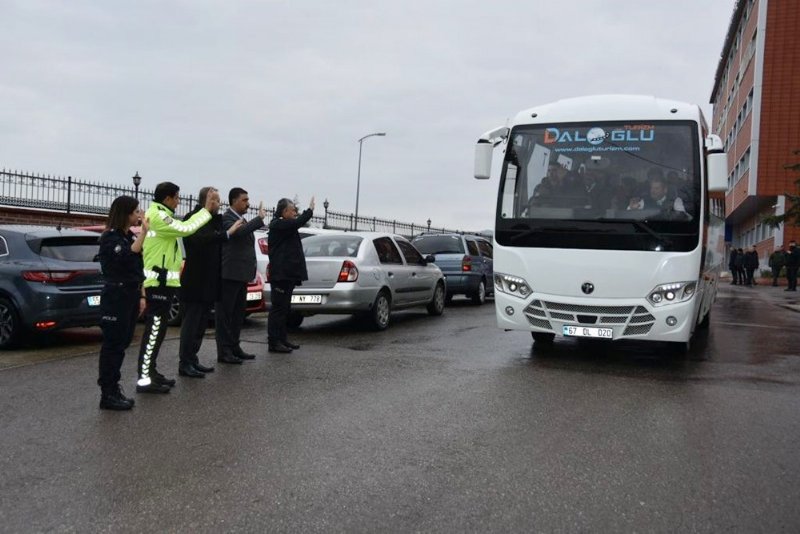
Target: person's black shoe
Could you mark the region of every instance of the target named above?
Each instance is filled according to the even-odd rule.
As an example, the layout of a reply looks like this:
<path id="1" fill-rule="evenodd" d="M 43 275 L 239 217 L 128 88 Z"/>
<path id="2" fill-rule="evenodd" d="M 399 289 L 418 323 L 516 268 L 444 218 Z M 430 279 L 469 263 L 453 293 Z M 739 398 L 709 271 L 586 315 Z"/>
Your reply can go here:
<path id="1" fill-rule="evenodd" d="M 132 407 L 135 403 L 135 399 L 125 396 L 124 391 L 118 383 L 115 388 L 116 395 L 121 399 L 124 401 L 129 402 Z"/>
<path id="2" fill-rule="evenodd" d="M 242 364 L 243 360 L 239 358 L 232 355 L 225 355 L 221 356 L 218 356 L 218 360 L 216 360 L 220 363 L 235 364 Z"/>
<path id="3" fill-rule="evenodd" d="M 295 344 L 287 340 L 285 340 L 281 343 L 285 346 L 290 348 L 294 350 L 300 349 L 300 345 Z"/>
<path id="4" fill-rule="evenodd" d="M 166 385 L 155 383 L 157 382 L 152 382 L 148 385 L 137 385 L 136 389 L 137 393 L 154 393 L 165 394 L 170 392 L 170 387 Z"/>
<path id="5" fill-rule="evenodd" d="M 121 392 L 120 386 L 115 386 L 117 387 L 105 389 L 101 394 L 101 399 L 99 404 L 99 408 L 102 409 L 116 411 L 124 411 L 129 410 L 134 406 L 134 401 L 125 397 Z"/>
<path id="6" fill-rule="evenodd" d="M 156 371 L 152 372 L 152 381 L 157 384 L 163 385 L 169 387 L 174 387 L 176 383 L 175 379 L 168 378 Z"/>
<path id="7" fill-rule="evenodd" d="M 195 369 L 203 373 L 209 373 L 214 372 L 215 368 L 212 366 L 205 366 L 199 363 L 194 363 L 193 366 Z"/>
<path id="8" fill-rule="evenodd" d="M 268 351 L 272 353 L 284 353 L 288 354 L 293 352 L 293 349 L 281 343 L 282 344 L 270 345 Z"/>
<path id="9" fill-rule="evenodd" d="M 180 364 L 179 367 L 179 375 L 181 376 L 195 378 L 205 378 L 205 374 L 196 369 L 194 365 L 190 364 Z"/>
<path id="10" fill-rule="evenodd" d="M 255 359 L 255 355 L 242 351 L 238 353 L 235 353 L 235 357 L 236 357 L 242 360 L 251 360 Z"/>

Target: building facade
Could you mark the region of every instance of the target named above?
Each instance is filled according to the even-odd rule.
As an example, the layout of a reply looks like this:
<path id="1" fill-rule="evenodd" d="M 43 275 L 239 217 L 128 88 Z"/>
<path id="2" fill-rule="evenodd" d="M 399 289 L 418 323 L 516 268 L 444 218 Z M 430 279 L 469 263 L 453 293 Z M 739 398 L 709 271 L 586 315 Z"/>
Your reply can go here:
<path id="1" fill-rule="evenodd" d="M 761 263 L 765 268 L 770 252 L 793 239 L 800 240 L 800 229 L 790 224 L 775 229 L 761 222 L 765 215 L 782 214 L 787 209 L 785 193 L 798 191 L 794 183 L 800 176 L 784 167 L 800 160 L 794 152 L 800 149 L 800 0 L 738 0 L 735 5 L 716 74 L 710 102 L 713 106 L 712 130 L 722 138 L 727 153 L 730 172 L 725 200 L 726 224 L 726 241 L 735 247 L 757 246 Z"/>

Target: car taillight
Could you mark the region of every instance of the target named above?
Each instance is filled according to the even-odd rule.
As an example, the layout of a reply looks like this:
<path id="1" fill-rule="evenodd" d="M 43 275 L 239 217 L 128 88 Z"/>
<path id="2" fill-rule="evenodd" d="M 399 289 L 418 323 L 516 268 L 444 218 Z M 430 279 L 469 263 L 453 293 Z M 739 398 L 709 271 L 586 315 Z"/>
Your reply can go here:
<path id="1" fill-rule="evenodd" d="M 57 284 L 66 282 L 80 275 L 82 271 L 23 271 L 22 274 L 23 278 L 28 281 L 46 283 L 53 283 Z"/>
<path id="2" fill-rule="evenodd" d="M 262 254 L 267 255 L 268 255 L 269 251 L 268 242 L 267 238 L 259 238 L 257 242 L 259 247 Z"/>
<path id="3" fill-rule="evenodd" d="M 462 271 L 464 272 L 468 272 L 472 270 L 472 261 L 470 256 L 465 255 L 462 259 Z"/>
<path id="4" fill-rule="evenodd" d="M 358 278 L 358 270 L 354 263 L 348 260 L 345 260 L 342 265 L 337 282 L 355 282 Z"/>

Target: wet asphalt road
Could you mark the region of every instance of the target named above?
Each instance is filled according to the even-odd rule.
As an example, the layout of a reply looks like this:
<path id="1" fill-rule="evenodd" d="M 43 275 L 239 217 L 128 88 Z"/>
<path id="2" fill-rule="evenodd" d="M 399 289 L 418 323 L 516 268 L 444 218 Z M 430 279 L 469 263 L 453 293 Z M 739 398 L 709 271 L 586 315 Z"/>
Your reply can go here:
<path id="1" fill-rule="evenodd" d="M 797 532 L 800 528 L 800 364 L 797 337 L 800 314 L 785 308 L 776 288 L 725 288 L 714 310 L 711 329 L 685 358 L 644 344 L 605 345 L 558 341 L 551 350 L 533 350 L 529 334 L 497 331 L 491 305 L 479 308 L 457 300 L 440 319 L 418 312 L 401 312 L 386 333 L 367 332 L 346 318 L 312 318 L 293 338 L 304 347 L 291 356 L 268 354 L 264 343 L 265 321 L 261 317 L 248 321 L 245 348 L 259 355 L 254 362 L 220 368 L 204 380 L 180 379 L 170 396 L 139 396 L 131 413 L 110 413 L 97 410 L 96 353 L 48 362 L 39 361 L 92 350 L 92 331 L 80 338 L 0 356 L 22 366 L 0 370 L 0 532 L 52 531 L 203 532 L 240 531 L 514 531 Z M 159 367 L 171 376 L 176 371 L 176 339 L 164 345 Z M 134 389 L 134 358 L 129 354 L 123 372 L 129 394 Z M 213 340 L 207 339 L 201 354 L 211 362 Z"/>

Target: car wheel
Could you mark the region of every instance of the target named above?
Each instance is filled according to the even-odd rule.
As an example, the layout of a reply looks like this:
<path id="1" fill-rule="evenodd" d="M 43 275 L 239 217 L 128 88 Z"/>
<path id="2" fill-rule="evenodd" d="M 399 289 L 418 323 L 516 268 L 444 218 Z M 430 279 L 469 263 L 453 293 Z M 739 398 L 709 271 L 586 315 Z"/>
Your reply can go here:
<path id="1" fill-rule="evenodd" d="M 287 327 L 292 329 L 296 329 L 300 327 L 303 322 L 305 317 L 302 314 L 294 312 L 290 312 L 287 318 Z"/>
<path id="2" fill-rule="evenodd" d="M 471 295 L 472 302 L 477 305 L 481 305 L 485 303 L 486 299 L 486 289 L 484 280 L 481 280 L 475 293 Z"/>
<path id="3" fill-rule="evenodd" d="M 532 332 L 532 337 L 535 343 L 544 345 L 548 345 L 554 343 L 555 334 L 551 333 L 536 332 Z"/>
<path id="4" fill-rule="evenodd" d="M 179 326 L 182 321 L 182 311 L 180 305 L 180 301 L 177 292 L 173 296 L 168 313 L 167 320 L 167 324 L 170 326 Z"/>
<path id="5" fill-rule="evenodd" d="M 14 305 L 8 299 L 0 298 L 0 350 L 12 346 L 19 336 L 21 329 L 21 325 Z"/>
<path id="6" fill-rule="evenodd" d="M 435 316 L 440 316 L 443 314 L 445 306 L 445 292 L 443 286 L 439 283 L 436 287 L 433 297 L 431 301 L 427 306 L 428 314 Z"/>
<path id="7" fill-rule="evenodd" d="M 380 291 L 374 302 L 370 315 L 371 324 L 373 328 L 379 331 L 385 330 L 389 326 L 391 309 L 391 301 L 386 291 Z"/>

